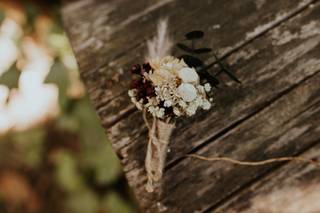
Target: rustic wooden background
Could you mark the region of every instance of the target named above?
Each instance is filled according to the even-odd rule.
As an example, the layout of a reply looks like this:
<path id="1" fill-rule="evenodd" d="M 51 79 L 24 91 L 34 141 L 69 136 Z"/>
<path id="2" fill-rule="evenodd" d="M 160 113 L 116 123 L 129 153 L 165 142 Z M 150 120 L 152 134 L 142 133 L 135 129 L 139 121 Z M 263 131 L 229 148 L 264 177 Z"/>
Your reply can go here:
<path id="1" fill-rule="evenodd" d="M 314 166 L 296 162 L 280 163 L 254 167 L 233 165 L 225 162 L 207 162 L 189 158 L 187 154 L 194 153 L 206 156 L 226 156 L 241 160 L 255 161 L 280 156 L 303 156 L 311 158 L 320 156 L 320 56 L 320 2 L 315 0 L 187 0 L 80 0 L 65 2 L 62 9 L 63 20 L 78 62 L 81 74 L 90 96 L 116 152 L 121 160 L 128 180 L 143 211 L 148 212 L 314 212 L 320 212 L 320 169 Z M 127 91 L 130 78 L 128 71 L 131 65 L 138 62 L 143 62 L 146 49 L 146 40 L 154 36 L 157 22 L 161 17 L 168 17 L 173 38 L 177 41 L 183 37 L 184 33 L 194 29 L 199 29 L 207 32 L 203 43 L 215 49 L 224 60 L 229 63 L 243 84 L 237 84 L 222 75 L 224 83 L 216 94 L 215 98 L 216 106 L 208 112 L 201 111 L 194 117 L 180 120 L 173 135 L 162 189 L 152 194 L 146 192 L 144 186 L 146 180 L 144 164 L 147 136 L 147 131 L 140 112 L 135 109 L 127 95 Z M 214 57 L 210 55 L 204 59 L 209 63 L 214 61 Z"/>

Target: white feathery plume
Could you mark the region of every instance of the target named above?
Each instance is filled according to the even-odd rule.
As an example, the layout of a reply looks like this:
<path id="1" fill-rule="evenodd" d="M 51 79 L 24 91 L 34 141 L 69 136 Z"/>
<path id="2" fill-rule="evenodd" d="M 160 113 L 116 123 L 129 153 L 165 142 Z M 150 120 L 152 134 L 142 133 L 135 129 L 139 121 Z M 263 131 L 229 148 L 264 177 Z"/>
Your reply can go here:
<path id="1" fill-rule="evenodd" d="M 148 55 L 146 56 L 146 60 L 148 61 L 152 59 L 166 57 L 164 56 L 170 55 L 171 50 L 173 43 L 173 42 L 169 36 L 168 27 L 168 20 L 166 17 L 165 19 L 161 19 L 158 24 L 157 31 L 157 35 L 152 39 L 147 41 L 148 51 Z"/>

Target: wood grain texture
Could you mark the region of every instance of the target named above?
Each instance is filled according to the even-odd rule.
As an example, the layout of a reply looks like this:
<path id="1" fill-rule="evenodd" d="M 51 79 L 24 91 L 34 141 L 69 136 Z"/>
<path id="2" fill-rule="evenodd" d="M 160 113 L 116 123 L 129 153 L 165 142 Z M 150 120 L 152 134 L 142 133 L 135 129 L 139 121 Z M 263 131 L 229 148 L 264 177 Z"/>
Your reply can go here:
<path id="1" fill-rule="evenodd" d="M 248 213 L 253 213 L 266 212 L 271 213 L 286 212 L 290 213 L 313 212 L 319 212 L 320 207 L 318 202 L 319 198 L 319 188 L 320 180 L 319 182 L 320 169 L 312 165 L 299 164 L 295 163 L 291 163 L 282 167 L 260 179 L 258 182 L 247 188 L 225 203 L 216 209 L 211 209 L 210 212 L 227 213 L 235 213 L 239 212 Z M 319 144 L 301 155 L 306 158 L 319 158 L 320 147 Z"/>
<path id="2" fill-rule="evenodd" d="M 273 1 L 233 0 L 226 2 L 221 0 L 209 1 L 178 0 L 150 1 L 139 0 L 134 3 L 128 0 L 106 1 L 83 0 L 65 4 L 62 11 L 63 19 L 79 64 L 81 75 L 88 89 L 89 94 L 116 151 L 122 162 L 127 178 L 139 201 L 142 209 L 147 212 L 178 212 L 233 211 L 244 208 L 239 203 L 250 186 L 258 185 L 265 175 L 273 175 L 284 164 L 275 164 L 259 167 L 250 167 L 236 166 L 220 162 L 210 163 L 184 157 L 188 153 L 195 153 L 207 156 L 222 155 L 244 160 L 261 160 L 276 156 L 298 155 L 312 148 L 320 139 L 319 125 L 320 117 L 319 106 L 320 78 L 318 73 L 320 69 L 320 7 L 318 1 L 286 0 Z M 143 61 L 146 49 L 145 41 L 155 33 L 157 19 L 168 15 L 171 24 L 170 29 L 174 38 L 178 41 L 185 32 L 195 28 L 204 30 L 207 34 L 204 42 L 215 49 L 231 66 L 243 83 L 238 85 L 223 77 L 224 84 L 217 92 L 215 98 L 216 106 L 208 112 L 200 112 L 194 117 L 178 121 L 170 147 L 163 188 L 152 195 L 145 192 L 144 185 L 146 180 L 144 166 L 147 132 L 140 113 L 134 108 L 126 94 L 130 77 L 126 71 L 132 64 Z M 211 55 L 204 59 L 209 62 L 215 61 Z M 252 205 L 248 200 L 247 209 Z M 258 192 L 250 197 L 259 196 Z"/>

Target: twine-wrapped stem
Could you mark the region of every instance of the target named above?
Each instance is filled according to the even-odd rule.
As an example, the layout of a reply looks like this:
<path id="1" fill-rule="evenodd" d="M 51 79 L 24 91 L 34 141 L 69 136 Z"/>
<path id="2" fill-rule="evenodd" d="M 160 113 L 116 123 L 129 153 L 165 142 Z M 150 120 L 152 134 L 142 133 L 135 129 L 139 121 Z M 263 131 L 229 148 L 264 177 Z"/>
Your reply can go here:
<path id="1" fill-rule="evenodd" d="M 151 118 L 152 122 L 149 122 L 145 111 L 144 114 L 144 119 L 149 130 L 149 137 L 145 162 L 145 166 L 147 174 L 147 181 L 146 190 L 149 192 L 153 192 L 156 186 L 159 184 L 162 177 L 166 158 L 167 155 L 168 145 L 170 141 L 171 135 L 175 125 L 168 120 L 164 121 L 154 117 Z"/>

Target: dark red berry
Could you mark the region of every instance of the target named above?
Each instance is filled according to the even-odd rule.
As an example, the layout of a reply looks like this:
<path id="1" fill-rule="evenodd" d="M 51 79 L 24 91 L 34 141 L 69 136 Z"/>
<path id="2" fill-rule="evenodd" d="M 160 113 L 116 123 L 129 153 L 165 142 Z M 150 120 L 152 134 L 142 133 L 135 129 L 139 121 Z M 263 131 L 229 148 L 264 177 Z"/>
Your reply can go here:
<path id="1" fill-rule="evenodd" d="M 155 92 L 153 87 L 151 86 L 149 87 L 147 87 L 146 90 L 146 95 L 149 97 L 154 97 L 155 96 Z"/>
<path id="2" fill-rule="evenodd" d="M 143 70 L 142 68 L 142 72 L 145 72 L 150 73 L 148 72 L 152 69 L 149 63 L 144 63 L 142 66 Z"/>
<path id="3" fill-rule="evenodd" d="M 131 71 L 132 74 L 141 74 L 141 65 L 137 64 L 136 64 L 132 66 Z"/>
<path id="4" fill-rule="evenodd" d="M 142 86 L 143 86 L 143 82 L 142 79 L 133 79 L 131 82 L 131 87 L 132 89 L 136 89 Z"/>

